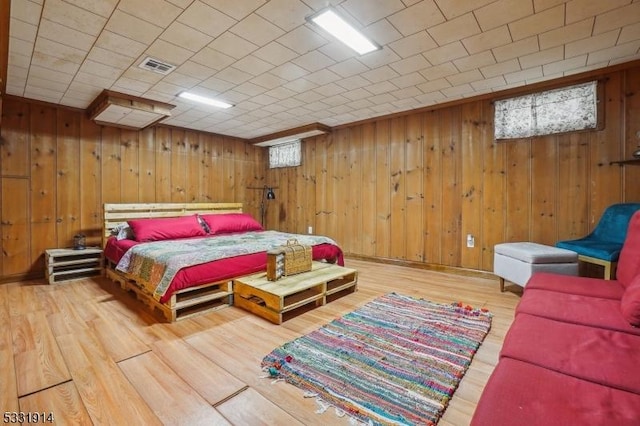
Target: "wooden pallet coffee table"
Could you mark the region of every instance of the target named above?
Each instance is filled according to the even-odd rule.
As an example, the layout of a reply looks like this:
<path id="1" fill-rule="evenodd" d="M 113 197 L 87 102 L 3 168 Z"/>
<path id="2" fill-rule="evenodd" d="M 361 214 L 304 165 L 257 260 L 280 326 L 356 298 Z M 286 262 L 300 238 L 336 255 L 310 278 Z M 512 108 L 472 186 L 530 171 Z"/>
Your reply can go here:
<path id="1" fill-rule="evenodd" d="M 320 262 L 313 262 L 311 271 L 295 275 L 284 277 L 276 281 L 267 280 L 266 271 L 235 279 L 233 283 L 234 293 L 234 305 L 264 318 L 276 324 L 280 324 L 290 318 L 303 312 L 325 304 L 345 295 L 354 292 L 357 288 L 357 270 Z"/>

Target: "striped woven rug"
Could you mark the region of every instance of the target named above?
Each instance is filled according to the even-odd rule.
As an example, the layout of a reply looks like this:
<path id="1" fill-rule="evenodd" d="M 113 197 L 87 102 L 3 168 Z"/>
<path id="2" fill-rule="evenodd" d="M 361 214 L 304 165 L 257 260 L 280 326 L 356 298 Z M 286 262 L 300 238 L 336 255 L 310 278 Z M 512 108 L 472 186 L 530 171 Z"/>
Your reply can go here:
<path id="1" fill-rule="evenodd" d="M 320 402 L 332 406 L 361 421 L 371 424 L 436 424 L 441 416 L 482 341 L 490 329 L 492 314 L 458 303 L 446 305 L 391 293 L 378 298 L 309 334 L 296 339 L 275 349 L 262 360 L 262 367 L 273 377 L 282 378 L 306 391 L 310 396 L 317 396 Z"/>

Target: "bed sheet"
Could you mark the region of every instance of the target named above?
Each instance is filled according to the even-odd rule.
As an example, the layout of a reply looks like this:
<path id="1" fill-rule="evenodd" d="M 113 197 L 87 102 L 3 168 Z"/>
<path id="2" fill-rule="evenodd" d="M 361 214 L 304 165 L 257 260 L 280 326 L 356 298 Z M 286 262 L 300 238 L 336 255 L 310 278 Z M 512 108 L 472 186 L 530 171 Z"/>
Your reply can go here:
<path id="1" fill-rule="evenodd" d="M 176 274 L 160 302 L 165 303 L 177 291 L 187 288 L 247 275 L 261 271 L 266 271 L 267 258 L 266 251 L 223 259 L 183 268 Z M 342 250 L 338 246 L 331 244 L 320 244 L 312 247 L 312 257 L 314 261 L 326 260 L 344 267 L 344 258 Z M 114 237 L 109 237 L 104 249 L 104 256 L 116 265 L 129 248 L 141 243 L 131 240 L 118 240 Z"/>

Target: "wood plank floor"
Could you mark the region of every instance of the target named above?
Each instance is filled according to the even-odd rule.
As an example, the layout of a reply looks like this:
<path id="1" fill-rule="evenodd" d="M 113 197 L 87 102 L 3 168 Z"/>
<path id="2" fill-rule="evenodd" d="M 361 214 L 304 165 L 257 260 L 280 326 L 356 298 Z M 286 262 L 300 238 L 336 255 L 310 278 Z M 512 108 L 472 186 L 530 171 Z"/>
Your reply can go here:
<path id="1" fill-rule="evenodd" d="M 459 302 L 489 309 L 494 315 L 492 328 L 474 359 L 439 424 L 445 426 L 468 425 L 483 388 L 496 363 L 505 334 L 512 322 L 514 309 L 520 298 L 518 290 L 500 293 L 497 280 L 467 276 L 347 259 L 348 266 L 359 271 L 358 291 L 289 320 L 278 326 L 237 308 L 232 307 L 171 324 L 162 322 L 133 297 L 105 278 L 96 278 L 49 285 L 44 280 L 0 285 L 0 403 L 4 411 L 52 412 L 57 424 L 159 424 L 304 425 L 349 424 L 348 419 L 337 417 L 332 409 L 320 415 L 315 400 L 303 398 L 300 389 L 261 377 L 260 360 L 273 348 L 310 331 L 390 291 L 444 303 Z"/>

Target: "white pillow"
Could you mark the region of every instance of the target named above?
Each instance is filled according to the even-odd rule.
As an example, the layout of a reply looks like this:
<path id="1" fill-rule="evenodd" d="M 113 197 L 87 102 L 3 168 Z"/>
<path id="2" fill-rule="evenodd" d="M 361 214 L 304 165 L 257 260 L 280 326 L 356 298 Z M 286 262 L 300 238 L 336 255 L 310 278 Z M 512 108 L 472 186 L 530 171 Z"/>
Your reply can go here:
<path id="1" fill-rule="evenodd" d="M 116 236 L 117 241 L 118 240 L 129 239 L 133 239 L 133 232 L 128 223 L 126 222 L 125 222 L 118 225 L 112 229 L 111 234 Z"/>

